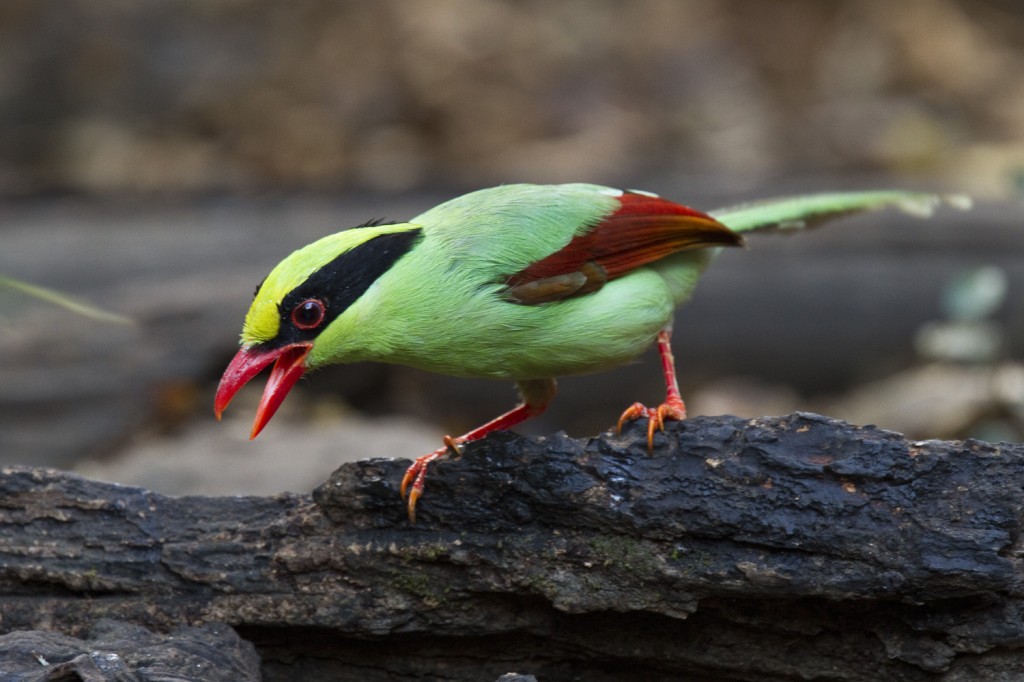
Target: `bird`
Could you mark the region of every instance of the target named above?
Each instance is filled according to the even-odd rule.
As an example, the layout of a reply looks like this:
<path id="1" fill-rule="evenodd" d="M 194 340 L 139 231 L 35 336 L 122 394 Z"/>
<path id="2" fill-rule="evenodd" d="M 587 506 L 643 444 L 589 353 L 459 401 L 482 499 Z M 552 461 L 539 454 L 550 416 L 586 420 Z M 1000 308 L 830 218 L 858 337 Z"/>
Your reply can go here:
<path id="1" fill-rule="evenodd" d="M 364 361 L 400 364 L 447 375 L 509 380 L 517 384 L 521 400 L 513 409 L 458 437 L 445 436 L 441 447 L 413 461 L 399 487 L 412 523 L 430 463 L 493 431 L 506 430 L 544 411 L 556 394 L 556 377 L 602 371 L 634 360 L 654 344 L 659 350 L 666 389 L 665 400 L 653 408 L 636 401 L 625 409 L 616 425 L 646 418 L 648 450 L 666 421 L 686 419 L 686 407 L 678 387 L 671 345 L 674 310 L 690 298 L 702 272 L 723 248 L 744 246 L 746 232 L 810 228 L 829 218 L 890 206 L 925 215 L 938 203 L 963 204 L 966 199 L 898 190 L 831 192 L 765 200 L 703 212 L 644 191 L 576 183 L 554 185 L 510 184 L 474 191 L 443 203 L 406 222 L 373 221 L 320 238 L 283 259 L 257 287 L 243 324 L 239 349 L 222 375 L 213 404 L 218 420 L 239 389 L 272 364 L 249 438 L 258 436 L 299 378 L 324 365 Z"/>

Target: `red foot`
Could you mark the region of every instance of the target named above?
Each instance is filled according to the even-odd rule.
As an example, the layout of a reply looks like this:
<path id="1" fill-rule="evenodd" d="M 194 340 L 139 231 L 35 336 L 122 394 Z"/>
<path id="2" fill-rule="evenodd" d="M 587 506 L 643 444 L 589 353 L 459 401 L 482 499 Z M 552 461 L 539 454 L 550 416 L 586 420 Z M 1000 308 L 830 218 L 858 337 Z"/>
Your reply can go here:
<path id="1" fill-rule="evenodd" d="M 423 492 L 427 468 L 431 462 L 451 451 L 457 455 L 461 454 L 460 446 L 465 443 L 479 439 L 491 432 L 510 428 L 530 417 L 542 413 L 555 394 L 556 386 L 554 379 L 536 379 L 516 382 L 524 401 L 520 405 L 489 422 L 457 438 L 444 436 L 445 447 L 418 458 L 408 469 L 401 483 L 400 490 L 403 500 L 407 489 L 411 486 L 407 501 L 408 518 L 415 524 L 415 509 L 417 501 Z"/>
<path id="2" fill-rule="evenodd" d="M 682 400 L 673 396 L 669 396 L 666 401 L 657 408 L 648 408 L 638 401 L 625 410 L 620 417 L 617 424 L 617 431 L 620 433 L 625 422 L 646 417 L 648 421 L 647 438 L 649 452 L 653 450 L 653 438 L 656 430 L 664 431 L 664 424 L 666 420 L 684 420 L 686 416 L 686 408 Z"/>
<path id="3" fill-rule="evenodd" d="M 648 448 L 649 452 L 653 450 L 653 441 L 655 430 L 664 431 L 664 424 L 667 419 L 683 420 L 687 417 L 685 405 L 680 395 L 675 370 L 674 359 L 671 351 L 670 342 L 671 330 L 669 326 L 658 333 L 657 343 L 662 362 L 662 367 L 666 385 L 666 401 L 656 409 L 648 408 L 639 402 L 635 403 L 623 412 L 617 424 L 617 431 L 621 432 L 623 424 L 627 421 L 644 417 L 648 418 Z"/>
<path id="4" fill-rule="evenodd" d="M 410 522 L 414 524 L 416 519 L 415 510 L 417 501 L 423 492 L 428 464 L 451 451 L 461 456 L 460 443 L 463 439 L 456 439 L 446 435 L 443 439 L 446 446 L 416 459 L 406 472 L 400 486 L 401 498 L 406 499 L 406 491 L 410 483 L 412 484 L 407 501 L 407 511 Z"/>

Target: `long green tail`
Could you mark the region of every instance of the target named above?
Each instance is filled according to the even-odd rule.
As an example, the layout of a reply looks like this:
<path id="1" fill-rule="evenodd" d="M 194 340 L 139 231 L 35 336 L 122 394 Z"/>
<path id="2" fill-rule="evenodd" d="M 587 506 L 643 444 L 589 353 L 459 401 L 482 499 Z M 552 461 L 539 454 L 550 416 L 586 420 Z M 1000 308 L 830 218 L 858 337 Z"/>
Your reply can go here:
<path id="1" fill-rule="evenodd" d="M 710 215 L 736 232 L 764 230 L 791 230 L 812 228 L 830 219 L 866 211 L 894 207 L 913 215 L 921 217 L 930 216 L 934 209 L 943 204 L 966 210 L 971 204 L 970 198 L 963 195 L 941 195 L 895 190 L 874 190 L 868 191 L 827 193 L 763 200 L 710 211 Z"/>

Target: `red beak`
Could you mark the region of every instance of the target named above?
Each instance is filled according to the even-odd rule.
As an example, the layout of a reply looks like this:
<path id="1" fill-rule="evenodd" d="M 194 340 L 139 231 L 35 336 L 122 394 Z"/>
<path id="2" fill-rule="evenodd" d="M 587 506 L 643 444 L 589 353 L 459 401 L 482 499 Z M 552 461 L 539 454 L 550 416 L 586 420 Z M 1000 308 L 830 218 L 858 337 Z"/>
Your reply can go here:
<path id="1" fill-rule="evenodd" d="M 254 439 L 268 422 L 280 406 L 288 392 L 305 372 L 305 358 L 312 349 L 312 343 L 296 343 L 284 347 L 266 351 L 243 347 L 235 356 L 226 369 L 219 384 L 215 399 L 214 411 L 218 421 L 230 401 L 239 390 L 272 362 L 274 365 L 257 410 L 250 438 Z"/>

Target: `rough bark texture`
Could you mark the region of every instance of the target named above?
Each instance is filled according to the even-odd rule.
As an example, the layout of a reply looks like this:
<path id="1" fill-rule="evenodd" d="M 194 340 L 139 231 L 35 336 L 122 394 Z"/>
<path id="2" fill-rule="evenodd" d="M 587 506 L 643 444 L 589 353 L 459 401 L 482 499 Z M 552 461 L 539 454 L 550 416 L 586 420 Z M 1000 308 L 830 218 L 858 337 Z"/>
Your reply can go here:
<path id="1" fill-rule="evenodd" d="M 900 435 L 803 413 L 775 419 L 698 418 L 671 425 L 648 456 L 641 428 L 582 441 L 566 437 L 528 438 L 505 432 L 466 447 L 463 457 L 433 465 L 415 526 L 408 524 L 396 488 L 408 461 L 372 460 L 343 466 L 309 497 L 172 498 L 40 469 L 4 468 L 0 482 L 0 631 L 49 630 L 85 637 L 100 618 L 113 618 L 160 631 L 206 623 L 228 623 L 258 648 L 265 680 L 401 680 L 418 674 L 456 680 L 492 680 L 511 669 L 547 680 L 687 679 L 706 680 L 1010 680 L 1024 675 L 1020 529 L 1024 473 L 1024 445 L 905 441 Z"/>
<path id="2" fill-rule="evenodd" d="M 192 628 L 183 627 L 164 635 L 155 634 L 141 627 L 110 620 L 99 620 L 90 633 L 88 641 L 53 632 L 19 631 L 0 636 L 0 672 L 2 679 L 23 682 L 164 682 L 190 680 L 209 682 L 252 682 L 260 679 L 260 659 L 251 643 L 241 640 L 231 628 L 219 623 Z"/>

